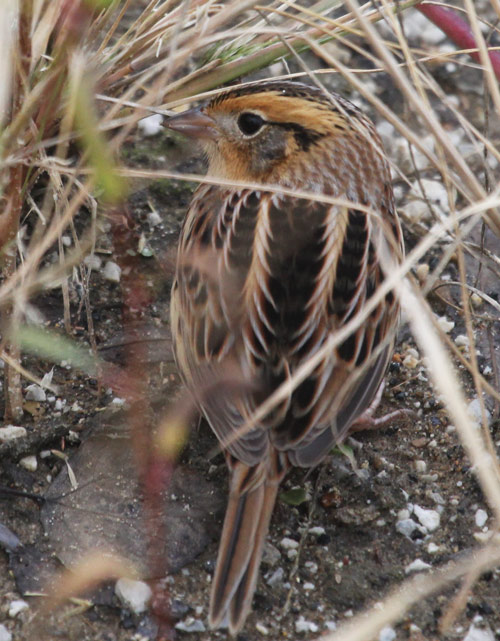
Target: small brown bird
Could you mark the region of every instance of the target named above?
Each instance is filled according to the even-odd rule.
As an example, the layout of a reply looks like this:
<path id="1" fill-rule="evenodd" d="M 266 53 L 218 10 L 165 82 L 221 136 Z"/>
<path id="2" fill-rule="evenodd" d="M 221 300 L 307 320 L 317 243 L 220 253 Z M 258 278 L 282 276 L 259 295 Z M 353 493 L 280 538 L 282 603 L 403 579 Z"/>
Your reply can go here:
<path id="1" fill-rule="evenodd" d="M 177 365 L 183 378 L 224 449 L 230 473 L 230 492 L 211 595 L 210 624 L 216 627 L 226 616 L 233 635 L 242 627 L 251 605 L 266 535 L 280 482 L 291 465 L 307 467 L 316 466 L 359 420 L 365 417 L 382 381 L 391 352 L 400 313 L 394 293 L 385 294 L 364 323 L 327 356 L 291 394 L 250 430 L 243 428 L 255 409 L 326 343 L 328 338 L 357 314 L 384 279 L 382 253 L 399 263 L 403 253 L 401 231 L 394 204 L 389 167 L 373 124 L 349 101 L 314 87 L 292 82 L 265 82 L 226 91 L 204 106 L 169 119 L 168 127 L 199 139 L 209 159 L 209 176 L 225 180 L 257 183 L 256 189 L 205 184 L 196 190 L 181 232 L 171 304 L 171 319 Z M 241 394 L 200 395 L 209 377 L 217 379 L 229 365 L 236 365 L 243 379 L 252 382 Z M 266 190 L 269 185 L 347 200 L 338 205 Z"/>

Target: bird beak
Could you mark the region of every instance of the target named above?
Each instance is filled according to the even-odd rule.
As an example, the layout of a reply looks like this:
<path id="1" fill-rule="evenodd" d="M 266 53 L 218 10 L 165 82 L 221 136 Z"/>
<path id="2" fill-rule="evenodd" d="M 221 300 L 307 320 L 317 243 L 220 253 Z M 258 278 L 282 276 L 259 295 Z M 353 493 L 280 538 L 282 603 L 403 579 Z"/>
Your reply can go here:
<path id="1" fill-rule="evenodd" d="M 200 109 L 192 109 L 172 117 L 166 123 L 167 127 L 178 132 L 191 137 L 203 139 L 211 139 L 213 140 L 217 138 L 217 131 L 215 121 Z"/>

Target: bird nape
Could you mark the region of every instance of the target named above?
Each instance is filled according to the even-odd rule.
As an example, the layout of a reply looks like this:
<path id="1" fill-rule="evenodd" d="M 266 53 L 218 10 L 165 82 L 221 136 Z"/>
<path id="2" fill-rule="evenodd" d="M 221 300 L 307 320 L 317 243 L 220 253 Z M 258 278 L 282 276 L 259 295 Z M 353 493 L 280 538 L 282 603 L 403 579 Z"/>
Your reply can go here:
<path id="1" fill-rule="evenodd" d="M 170 118 L 168 127 L 198 139 L 207 157 L 212 184 L 203 184 L 195 192 L 181 231 L 171 303 L 171 320 L 176 360 L 181 376 L 224 449 L 230 474 L 229 497 L 211 595 L 210 624 L 215 627 L 226 619 L 232 635 L 244 625 L 254 595 L 262 552 L 279 485 L 290 466 L 315 467 L 367 412 L 382 382 L 399 322 L 399 306 L 395 295 L 376 296 L 389 265 L 401 261 L 403 253 L 401 229 L 395 209 L 389 167 L 373 123 L 346 99 L 303 84 L 288 82 L 266 82 L 228 90 L 200 108 Z M 321 356 L 308 375 L 256 423 L 246 427 L 258 406 L 319 352 Z M 222 378 L 227 367 L 236 365 L 242 379 L 253 382 L 241 394 L 200 395 L 208 377 Z M 328 340 L 353 320 L 351 333 L 332 349 L 325 349 Z"/>

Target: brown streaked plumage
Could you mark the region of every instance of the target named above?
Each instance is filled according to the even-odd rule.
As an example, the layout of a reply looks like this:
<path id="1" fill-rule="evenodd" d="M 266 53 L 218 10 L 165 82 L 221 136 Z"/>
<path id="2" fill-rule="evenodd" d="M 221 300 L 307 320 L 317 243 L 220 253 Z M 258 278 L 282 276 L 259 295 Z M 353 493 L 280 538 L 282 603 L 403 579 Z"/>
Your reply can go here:
<path id="1" fill-rule="evenodd" d="M 399 261 L 402 255 L 401 231 L 394 204 L 389 168 L 372 123 L 353 105 L 336 94 L 329 96 L 315 88 L 293 82 L 268 82 L 228 91 L 201 108 L 170 119 L 169 127 L 200 139 L 209 160 L 210 176 L 265 185 L 259 191 L 202 184 L 195 194 L 181 232 L 175 280 L 172 291 L 172 327 L 177 363 L 183 378 L 224 448 L 231 477 L 229 498 L 211 595 L 210 622 L 216 627 L 227 614 L 230 631 L 235 634 L 244 623 L 254 593 L 263 547 L 280 482 L 290 466 L 316 466 L 368 408 L 382 381 L 391 351 L 400 312 L 393 293 L 387 294 L 358 329 L 333 351 L 293 393 L 250 431 L 238 433 L 261 402 L 294 374 L 298 367 L 319 350 L 330 335 L 352 318 L 375 292 L 384 276 L 380 259 L 382 251 Z M 243 378 L 255 384 L 240 394 L 203 399 L 198 393 L 210 376 L 220 376 L 226 365 L 236 364 Z M 352 206 L 333 205 L 266 191 L 265 184 L 346 199 Z"/>

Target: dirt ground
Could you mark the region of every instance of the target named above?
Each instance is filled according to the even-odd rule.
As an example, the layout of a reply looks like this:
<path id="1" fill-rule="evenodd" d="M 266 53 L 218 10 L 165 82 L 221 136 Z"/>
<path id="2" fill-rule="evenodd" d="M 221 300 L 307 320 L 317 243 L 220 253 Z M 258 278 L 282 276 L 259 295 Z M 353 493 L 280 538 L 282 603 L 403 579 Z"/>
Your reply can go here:
<path id="1" fill-rule="evenodd" d="M 253 609 L 239 640 L 315 639 L 379 600 L 412 573 L 439 567 L 476 549 L 496 527 L 455 430 L 429 383 L 422 359 L 408 329 L 402 326 L 379 414 L 403 408 L 414 410 L 415 416 L 398 419 L 378 431 L 357 434 L 347 442 L 347 451 L 334 451 L 321 468 L 307 474 L 295 469 L 288 477 L 275 510 Z M 0 443 L 0 549 L 0 626 L 0 640 L 29 641 L 48 639 L 116 641 L 154 639 L 158 626 L 149 612 L 135 614 L 118 599 L 112 583 L 87 596 L 86 609 L 62 604 L 50 617 L 37 613 L 45 597 L 26 595 L 43 593 L 48 580 L 97 545 L 114 549 L 151 577 L 151 567 L 147 565 L 149 536 L 143 517 L 133 449 L 127 429 L 128 413 L 119 397 L 69 366 L 56 365 L 52 377 L 58 393 L 47 392 L 47 400 L 25 400 L 23 426 L 28 431 L 24 437 Z M 172 252 L 194 185 L 163 180 L 134 184 L 128 205 L 140 239 L 135 262 L 152 296 L 133 337 L 123 330 L 122 310 L 123 284 L 106 278 L 105 263 L 114 259 L 115 246 L 109 223 L 103 222 L 90 283 L 91 306 L 100 356 L 117 366 L 138 359 L 154 417 L 159 419 L 178 396 L 179 388 L 172 359 L 168 323 L 169 278 Z M 226 631 L 209 632 L 207 622 L 208 600 L 226 494 L 226 465 L 207 426 L 194 423 L 171 484 L 164 490 L 165 521 L 169 534 L 161 540 L 173 571 L 164 581 L 179 639 L 226 639 Z M 384 631 L 381 641 L 453 639 L 483 641 L 500 638 L 500 573 L 494 568 L 476 581 L 463 608 L 444 636 L 438 632 L 438 625 L 459 585 L 413 609 L 396 627 Z M 123 162 L 132 166 L 202 171 L 195 149 L 178 137 L 163 131 L 151 138 L 137 132 L 126 145 Z M 485 125 L 479 71 L 434 65 L 431 72 L 473 122 Z M 467 351 L 459 288 L 451 284 L 459 279 L 456 263 L 451 260 L 429 300 L 452 341 Z M 484 303 L 474 310 L 479 366 L 494 384 L 494 361 L 499 359 L 499 323 Z M 62 299 L 59 289 L 40 294 L 33 302 L 49 328 L 62 327 Z M 89 329 L 80 305 L 78 285 L 72 281 L 74 339 L 86 343 Z M 396 164 L 404 164 L 405 145 L 381 125 L 387 151 Z M 426 220 L 403 216 L 407 249 L 417 244 Z M 391 106 L 400 101 L 387 78 L 379 75 L 373 90 Z M 482 289 L 499 302 L 500 284 L 485 267 L 479 276 Z M 52 364 L 27 356 L 22 364 L 41 377 L 51 369 Z M 500 447 L 498 408 L 488 403 L 493 441 Z M 472 413 L 477 406 L 476 394 L 463 367 L 459 366 Z M 399 206 L 407 205 L 407 186 L 396 176 L 395 187 Z M 437 245 L 422 263 L 433 268 L 442 256 L 443 246 Z M 329 78 L 326 84 L 357 100 L 341 80 Z M 68 466 L 53 450 L 67 454 L 78 488 L 72 492 Z M 477 283 L 478 262 L 468 257 L 470 282 Z M 500 254 L 499 241 L 486 233 L 487 248 Z M 500 129 L 492 118 L 488 136 L 499 143 Z M 29 606 L 13 616 L 12 603 L 23 598 Z M 458 132 L 457 123 L 444 111 L 439 116 Z M 28 492 L 35 498 L 17 497 L 11 490 Z M 478 242 L 482 231 L 478 227 L 469 240 Z M 36 456 L 36 470 L 28 463 L 26 456 Z M 440 180 L 431 172 L 422 171 L 423 178 Z"/>

